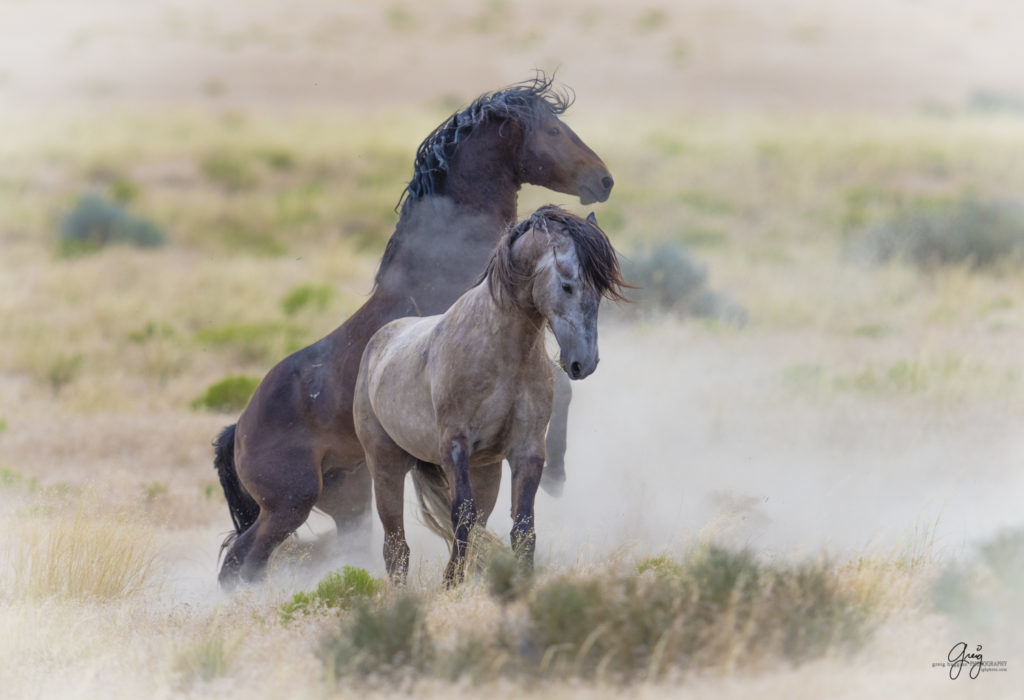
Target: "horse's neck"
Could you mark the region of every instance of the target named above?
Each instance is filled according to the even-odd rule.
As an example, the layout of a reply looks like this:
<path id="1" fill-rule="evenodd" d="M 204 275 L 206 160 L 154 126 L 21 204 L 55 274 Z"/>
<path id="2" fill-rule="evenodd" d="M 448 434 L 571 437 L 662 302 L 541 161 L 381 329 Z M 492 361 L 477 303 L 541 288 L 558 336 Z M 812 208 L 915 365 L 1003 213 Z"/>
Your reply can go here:
<path id="1" fill-rule="evenodd" d="M 432 195 L 406 203 L 395 233 L 395 249 L 381 275 L 376 295 L 400 308 L 395 315 L 430 315 L 443 312 L 475 282 L 485 267 L 497 241 L 510 221 L 502 210 L 468 207 L 444 195 Z M 515 196 L 512 192 L 513 210 Z"/>
<path id="2" fill-rule="evenodd" d="M 490 293 L 489 284 L 485 281 L 466 292 L 445 315 L 452 320 L 448 327 L 467 329 L 471 328 L 474 332 L 474 344 L 497 364 L 510 366 L 529 361 L 532 353 L 543 347 L 545 323 L 544 317 L 532 306 L 517 306 L 511 303 L 499 304 Z"/>

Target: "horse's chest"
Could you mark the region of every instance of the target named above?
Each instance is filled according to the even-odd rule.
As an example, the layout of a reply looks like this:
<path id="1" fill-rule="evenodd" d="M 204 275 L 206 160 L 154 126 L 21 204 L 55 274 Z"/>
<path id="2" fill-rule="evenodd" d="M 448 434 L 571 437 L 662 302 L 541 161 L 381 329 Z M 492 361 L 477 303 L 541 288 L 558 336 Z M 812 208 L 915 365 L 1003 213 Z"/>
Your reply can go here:
<path id="1" fill-rule="evenodd" d="M 530 422 L 521 396 L 508 392 L 496 392 L 480 402 L 469 418 L 468 427 L 471 457 L 474 462 L 491 462 L 506 455 L 513 444 L 522 439 L 523 430 Z"/>

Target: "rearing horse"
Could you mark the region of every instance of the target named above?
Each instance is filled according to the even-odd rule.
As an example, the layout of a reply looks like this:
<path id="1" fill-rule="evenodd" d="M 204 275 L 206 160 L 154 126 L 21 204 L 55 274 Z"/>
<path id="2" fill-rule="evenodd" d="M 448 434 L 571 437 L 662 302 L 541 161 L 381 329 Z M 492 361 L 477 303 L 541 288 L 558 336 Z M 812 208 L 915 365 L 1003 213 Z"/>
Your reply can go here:
<path id="1" fill-rule="evenodd" d="M 591 215 L 586 221 L 552 205 L 540 209 L 502 238 L 480 282 L 460 297 L 444 315 L 399 319 L 384 326 L 370 339 L 361 361 L 354 400 L 355 429 L 366 451 L 367 464 L 373 477 L 378 512 L 385 531 L 384 556 L 389 577 L 404 584 L 410 551 L 404 535 L 403 510 L 405 475 L 419 465 L 441 465 L 454 542 L 444 580 L 451 585 L 461 580 L 470 528 L 484 525 L 494 505 L 502 460 L 508 458 L 512 476 L 512 547 L 527 567 L 532 567 L 535 544 L 534 499 L 545 463 L 545 430 L 552 412 L 553 374 L 544 346 L 545 326 L 550 326 L 560 347 L 560 364 L 573 380 L 584 379 L 598 364 L 597 319 L 601 297 L 620 299 L 623 283 L 614 249 Z"/>
<path id="2" fill-rule="evenodd" d="M 314 506 L 333 517 L 339 534 L 369 526 L 372 484 L 353 425 L 352 397 L 360 359 L 369 337 L 384 324 L 399 317 L 443 313 L 482 272 L 501 233 L 515 220 L 518 191 L 525 182 L 579 197 L 582 203 L 607 200 L 614 182 L 603 162 L 559 117 L 571 103 L 571 97 L 554 90 L 551 81 L 539 73 L 538 78 L 481 97 L 443 122 L 418 148 L 413 177 L 403 194 L 400 219 L 382 257 L 371 298 L 346 321 L 324 338 L 282 360 L 266 375 L 236 424 L 225 429 L 215 442 L 215 463 L 236 530 L 223 544 L 227 549 L 219 577 L 222 586 L 230 588 L 239 580 L 259 580 L 273 549 L 304 522 Z M 564 452 L 564 420 L 551 431 Z"/>

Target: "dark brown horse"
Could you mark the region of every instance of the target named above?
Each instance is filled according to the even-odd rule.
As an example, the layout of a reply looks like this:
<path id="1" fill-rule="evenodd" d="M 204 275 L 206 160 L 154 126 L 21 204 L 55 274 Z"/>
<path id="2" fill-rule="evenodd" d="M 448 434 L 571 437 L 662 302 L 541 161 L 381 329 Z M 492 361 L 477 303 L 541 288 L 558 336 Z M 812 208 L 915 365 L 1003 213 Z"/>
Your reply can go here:
<path id="1" fill-rule="evenodd" d="M 476 280 L 488 261 L 497 239 L 516 218 L 518 191 L 524 182 L 578 196 L 583 204 L 607 200 L 614 182 L 603 162 L 559 117 L 571 103 L 571 97 L 553 90 L 552 82 L 540 74 L 537 79 L 483 96 L 442 123 L 419 147 L 412 179 L 403 195 L 399 222 L 384 251 L 372 296 L 356 313 L 326 337 L 284 359 L 267 374 L 236 424 L 225 429 L 215 443 L 215 462 L 236 529 L 225 543 L 227 550 L 219 577 L 222 587 L 262 577 L 271 551 L 304 522 L 314 506 L 333 517 L 339 534 L 370 527 L 371 480 L 353 424 L 352 399 L 360 359 L 369 337 L 384 324 L 399 317 L 441 314 Z M 552 439 L 564 446 L 564 421 L 560 437 L 556 423 Z"/>

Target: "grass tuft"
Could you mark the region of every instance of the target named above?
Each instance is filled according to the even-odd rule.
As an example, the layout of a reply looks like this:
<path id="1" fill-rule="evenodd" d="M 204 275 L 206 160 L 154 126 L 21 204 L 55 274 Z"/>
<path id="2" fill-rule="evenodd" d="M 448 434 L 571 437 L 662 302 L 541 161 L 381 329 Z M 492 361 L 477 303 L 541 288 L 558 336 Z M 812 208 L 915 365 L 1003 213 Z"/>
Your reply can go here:
<path id="1" fill-rule="evenodd" d="M 209 386 L 204 393 L 191 402 L 190 407 L 194 410 L 209 410 L 223 412 L 239 411 L 247 405 L 260 382 L 258 378 L 245 375 L 236 375 L 221 380 Z"/>
<path id="2" fill-rule="evenodd" d="M 334 289 L 326 285 L 307 284 L 298 286 L 288 292 L 281 302 L 282 309 L 286 315 L 292 316 L 304 309 L 324 310 L 330 302 L 334 295 Z"/>
<path id="3" fill-rule="evenodd" d="M 283 622 L 290 622 L 298 614 L 307 614 L 326 609 L 349 609 L 358 601 L 379 595 L 384 589 L 384 580 L 372 577 L 365 569 L 346 565 L 342 570 L 328 573 L 311 593 L 301 592 L 295 594 L 292 600 L 280 605 L 280 616 Z"/>
<path id="4" fill-rule="evenodd" d="M 143 588 L 152 574 L 154 557 L 149 536 L 132 519 L 113 514 L 99 513 L 92 504 L 81 504 L 70 516 L 60 515 L 39 519 L 25 525 L 21 544 L 15 553 L 13 590 L 16 596 L 33 599 L 114 600 L 128 596 Z"/>
<path id="5" fill-rule="evenodd" d="M 194 641 L 177 649 L 174 654 L 174 668 L 180 675 L 182 686 L 190 687 L 197 681 L 208 682 L 226 674 L 234 661 L 240 644 L 240 639 L 227 637 L 221 630 L 215 629 L 207 632 Z"/>

